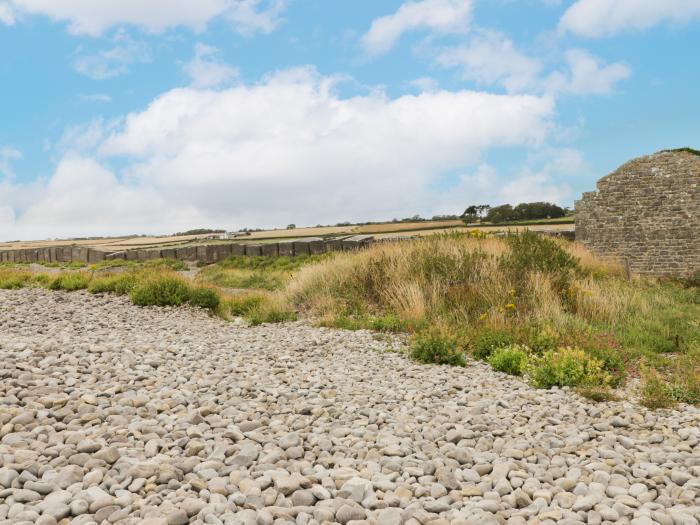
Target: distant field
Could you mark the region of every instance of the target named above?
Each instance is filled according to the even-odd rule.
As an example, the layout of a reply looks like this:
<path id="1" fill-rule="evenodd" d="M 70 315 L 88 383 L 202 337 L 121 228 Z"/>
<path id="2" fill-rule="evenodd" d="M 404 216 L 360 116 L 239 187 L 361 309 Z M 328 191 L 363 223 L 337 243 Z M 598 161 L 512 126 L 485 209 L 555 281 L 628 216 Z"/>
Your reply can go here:
<path id="1" fill-rule="evenodd" d="M 283 239 L 294 239 L 308 237 L 318 237 L 342 235 L 374 235 L 380 238 L 385 237 L 422 236 L 455 231 L 467 231 L 478 227 L 480 231 L 500 231 L 529 229 L 534 230 L 571 230 L 575 226 L 571 223 L 561 224 L 561 220 L 554 220 L 540 224 L 521 225 L 513 223 L 495 226 L 477 225 L 465 227 L 461 220 L 447 220 L 445 221 L 393 222 L 377 224 L 280 229 L 251 232 L 249 236 L 242 236 L 233 240 L 244 242 L 266 242 Z M 188 235 L 186 236 L 121 237 L 85 240 L 52 240 L 0 243 L 0 250 L 7 249 L 41 248 L 55 246 L 76 245 L 87 246 L 108 251 L 119 251 L 137 248 L 172 246 L 195 243 L 200 244 L 218 243 L 207 239 L 208 235 Z"/>

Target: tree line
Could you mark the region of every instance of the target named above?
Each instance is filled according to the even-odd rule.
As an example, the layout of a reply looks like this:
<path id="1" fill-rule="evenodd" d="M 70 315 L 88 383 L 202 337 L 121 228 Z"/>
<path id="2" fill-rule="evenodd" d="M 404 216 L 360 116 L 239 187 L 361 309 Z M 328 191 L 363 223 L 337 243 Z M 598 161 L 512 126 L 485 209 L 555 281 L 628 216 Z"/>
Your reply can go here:
<path id="1" fill-rule="evenodd" d="M 555 204 L 546 202 L 534 202 L 530 203 L 521 203 L 515 206 L 508 204 L 492 207 L 489 205 L 469 205 L 461 217 L 466 223 L 481 222 L 500 223 L 507 222 L 558 218 L 567 216 L 568 210 Z"/>

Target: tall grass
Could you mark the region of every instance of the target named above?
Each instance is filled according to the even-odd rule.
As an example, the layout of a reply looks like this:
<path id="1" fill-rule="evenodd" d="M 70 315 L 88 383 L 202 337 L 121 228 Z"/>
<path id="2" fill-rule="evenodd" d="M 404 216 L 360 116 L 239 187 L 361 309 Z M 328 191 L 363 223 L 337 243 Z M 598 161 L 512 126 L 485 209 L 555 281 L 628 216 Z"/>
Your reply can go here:
<path id="1" fill-rule="evenodd" d="M 525 233 L 501 238 L 475 239 L 467 235 L 453 234 L 430 237 L 412 242 L 376 245 L 368 250 L 338 257 L 301 269 L 282 293 L 292 307 L 322 320 L 324 324 L 352 328 L 370 328 L 377 319 L 391 318 L 401 329 L 419 334 L 430 328 L 431 349 L 452 348 L 454 343 L 465 353 L 478 353 L 493 339 L 503 340 L 494 348 L 516 343 L 532 349 L 532 360 L 552 368 L 570 354 L 576 356 L 583 352 L 605 369 L 606 382 L 614 386 L 623 382 L 626 368 L 635 373 L 642 358 L 658 368 L 668 364 L 668 354 L 681 352 L 700 344 L 700 297 L 696 288 L 688 288 L 666 281 L 648 278 L 629 279 L 618 263 L 599 260 L 578 245 Z M 446 345 L 434 344 L 436 326 L 442 332 Z M 539 385 L 560 380 L 539 376 Z"/>

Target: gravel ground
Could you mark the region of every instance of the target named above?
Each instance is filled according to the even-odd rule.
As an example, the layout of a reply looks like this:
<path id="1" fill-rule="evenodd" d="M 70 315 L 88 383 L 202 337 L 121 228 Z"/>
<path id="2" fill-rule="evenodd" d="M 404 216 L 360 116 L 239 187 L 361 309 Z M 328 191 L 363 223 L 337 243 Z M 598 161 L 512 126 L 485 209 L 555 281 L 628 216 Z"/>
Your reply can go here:
<path id="1" fill-rule="evenodd" d="M 396 351 L 401 343 L 367 333 L 315 328 L 299 323 L 250 328 L 208 317 L 201 310 L 137 308 L 123 298 L 33 290 L 0 291 L 0 524 L 242 524 L 249 525 L 342 523 L 392 525 L 534 523 L 696 524 L 700 515 L 700 413 L 695 409 L 651 412 L 625 401 L 593 405 L 564 390 L 538 391 L 475 362 L 463 369 L 415 364 Z"/>

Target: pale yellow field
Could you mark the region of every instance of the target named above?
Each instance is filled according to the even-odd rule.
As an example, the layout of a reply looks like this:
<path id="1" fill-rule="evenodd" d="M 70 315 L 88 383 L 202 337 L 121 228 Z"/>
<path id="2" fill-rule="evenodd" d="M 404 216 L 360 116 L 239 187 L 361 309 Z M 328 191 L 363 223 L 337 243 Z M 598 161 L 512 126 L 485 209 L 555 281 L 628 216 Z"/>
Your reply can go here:
<path id="1" fill-rule="evenodd" d="M 337 235 L 374 235 L 379 238 L 388 237 L 421 236 L 460 231 L 469 231 L 473 228 L 463 226 L 460 220 L 450 220 L 446 221 L 436 221 L 389 223 L 366 225 L 356 225 L 269 230 L 253 232 L 249 235 L 236 238 L 231 241 L 252 242 L 276 239 L 293 239 L 298 238 Z M 88 246 L 109 251 L 119 251 L 136 248 L 177 245 L 195 242 L 206 243 L 207 235 L 190 235 L 186 236 L 138 237 L 122 237 L 75 241 L 67 240 L 52 240 L 0 243 L 0 250 L 7 249 L 42 248 L 46 247 L 72 245 Z M 494 226 L 480 227 L 479 231 L 489 232 L 500 231 L 517 231 L 525 229 L 536 230 L 573 230 L 573 224 L 545 224 L 526 226 Z"/>

